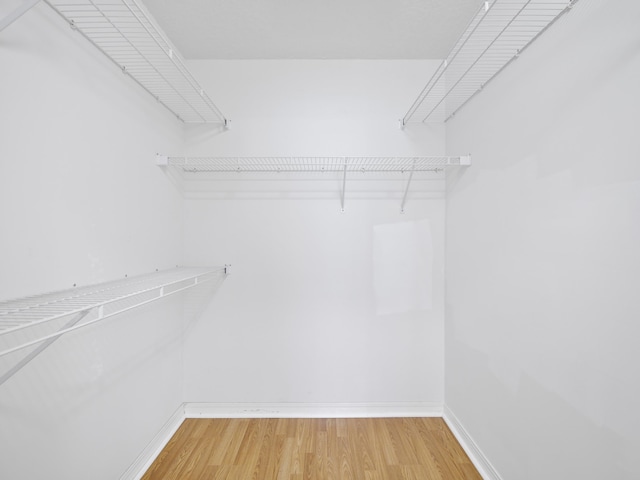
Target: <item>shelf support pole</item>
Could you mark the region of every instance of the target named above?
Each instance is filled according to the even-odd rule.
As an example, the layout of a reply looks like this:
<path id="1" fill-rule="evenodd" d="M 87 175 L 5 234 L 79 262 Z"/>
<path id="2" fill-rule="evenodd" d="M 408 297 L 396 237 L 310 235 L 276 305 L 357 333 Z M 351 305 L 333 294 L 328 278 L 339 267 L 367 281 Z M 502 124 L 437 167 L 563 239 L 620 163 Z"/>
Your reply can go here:
<path id="1" fill-rule="evenodd" d="M 416 160 L 414 158 L 412 165 L 404 192 L 401 204 L 401 213 L 404 214 L 404 209 L 406 202 L 410 186 L 415 169 Z"/>
<path id="2" fill-rule="evenodd" d="M 39 0 L 23 0 L 23 2 L 12 12 L 7 15 L 7 16 L 0 20 L 0 32 L 10 25 L 38 3 L 41 1 Z"/>
<path id="3" fill-rule="evenodd" d="M 346 186 L 347 164 L 347 159 L 345 156 L 344 161 L 343 178 L 342 182 L 341 199 L 341 212 L 344 213 L 345 211 L 345 194 Z"/>

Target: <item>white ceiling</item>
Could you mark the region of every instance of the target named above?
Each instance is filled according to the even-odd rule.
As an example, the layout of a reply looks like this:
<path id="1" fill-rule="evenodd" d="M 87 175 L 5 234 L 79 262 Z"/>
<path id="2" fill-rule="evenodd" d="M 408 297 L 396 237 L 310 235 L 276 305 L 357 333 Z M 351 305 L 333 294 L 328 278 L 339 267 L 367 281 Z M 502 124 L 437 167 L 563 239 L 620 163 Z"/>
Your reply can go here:
<path id="1" fill-rule="evenodd" d="M 444 58 L 481 4 L 483 0 L 179 0 L 142 0 L 149 10 L 185 58 L 192 59 L 422 59 Z"/>

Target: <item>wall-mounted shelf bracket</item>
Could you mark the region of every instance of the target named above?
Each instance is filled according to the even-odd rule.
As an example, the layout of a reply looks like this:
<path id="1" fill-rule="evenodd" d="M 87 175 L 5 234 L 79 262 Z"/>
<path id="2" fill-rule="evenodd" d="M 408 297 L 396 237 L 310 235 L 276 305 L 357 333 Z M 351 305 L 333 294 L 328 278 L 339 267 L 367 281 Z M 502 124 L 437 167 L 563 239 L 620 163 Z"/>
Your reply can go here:
<path id="1" fill-rule="evenodd" d="M 10 13 L 0 20 L 0 32 L 6 28 L 41 1 L 42 0 L 23 0 L 21 4 L 17 7 Z"/>
<path id="2" fill-rule="evenodd" d="M 58 336 L 54 336 L 41 342 L 37 347 L 24 357 L 6 372 L 0 376 L 0 386 L 8 380 L 14 375 L 39 355 L 60 337 Z M 59 331 L 71 328 L 77 324 L 88 315 L 89 311 L 84 311 L 75 315 L 58 330 Z"/>
<path id="3" fill-rule="evenodd" d="M 404 209 L 406 202 L 411 182 L 413 178 L 413 176 L 415 169 L 415 161 L 411 168 L 404 192 L 401 204 L 401 208 L 400 209 L 402 214 L 404 214 Z"/>

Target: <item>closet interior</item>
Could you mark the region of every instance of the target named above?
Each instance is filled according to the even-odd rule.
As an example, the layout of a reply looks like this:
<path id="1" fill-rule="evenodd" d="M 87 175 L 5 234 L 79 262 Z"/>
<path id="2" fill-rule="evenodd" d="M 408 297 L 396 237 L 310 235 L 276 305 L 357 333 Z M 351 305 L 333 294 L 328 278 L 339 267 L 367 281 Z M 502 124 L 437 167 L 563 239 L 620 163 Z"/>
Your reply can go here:
<path id="1" fill-rule="evenodd" d="M 170 6 L 158 0 L 10 0 L 0 10 L 0 132 L 0 221 L 3 225 L 0 297 L 0 478 L 140 478 L 186 418 L 441 417 L 484 479 L 636 478 L 640 470 L 633 454 L 640 420 L 633 407 L 640 362 L 633 341 L 637 334 L 639 271 L 637 128 L 640 7 L 630 0 L 499 0 L 458 2 L 464 27 L 439 58 L 203 58 L 183 56 L 178 46 L 187 33 L 166 29 Z M 254 28 L 288 2 L 275 0 L 264 7 L 245 1 L 238 8 L 256 12 Z M 403 0 L 389 24 L 427 6 Z M 188 1 L 182 8 L 217 9 L 221 16 L 230 6 Z"/>

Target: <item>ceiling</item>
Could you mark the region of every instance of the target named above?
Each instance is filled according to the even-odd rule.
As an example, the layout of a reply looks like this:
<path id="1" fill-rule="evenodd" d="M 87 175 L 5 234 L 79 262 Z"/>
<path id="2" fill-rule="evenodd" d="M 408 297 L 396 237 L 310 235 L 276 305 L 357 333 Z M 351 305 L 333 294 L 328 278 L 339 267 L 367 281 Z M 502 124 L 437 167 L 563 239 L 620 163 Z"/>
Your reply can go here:
<path id="1" fill-rule="evenodd" d="M 433 59 L 445 57 L 482 3 L 482 0 L 180 0 L 142 0 L 148 9 L 184 57 L 188 59 Z"/>

